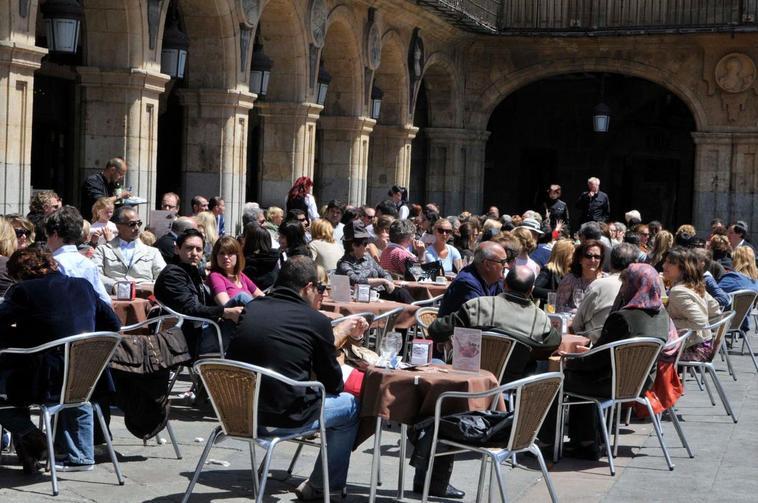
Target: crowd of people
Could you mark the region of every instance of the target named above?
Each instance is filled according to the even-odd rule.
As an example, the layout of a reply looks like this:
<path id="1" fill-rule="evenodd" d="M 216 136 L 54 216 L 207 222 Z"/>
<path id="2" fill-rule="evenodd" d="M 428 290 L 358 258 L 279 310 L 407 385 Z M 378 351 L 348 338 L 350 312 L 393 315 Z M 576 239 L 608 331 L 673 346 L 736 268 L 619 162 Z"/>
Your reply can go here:
<path id="1" fill-rule="evenodd" d="M 246 203 L 238 236 L 225 226 L 223 198 L 197 195 L 191 199 L 192 214 L 181 216 L 179 194 L 165 193 L 159 208 L 174 215 L 168 232 L 157 237 L 128 202 L 131 195 L 121 186 L 128 167 L 118 157 L 84 183 L 82 211 L 63 204 L 57 193 L 35 192 L 27 214 L 0 217 L 0 347 L 28 347 L 85 331 L 121 328 L 109 305 L 120 281 L 154 284 L 154 299 L 179 313 L 217 321 L 222 328 L 222 349 L 214 329 L 208 324 L 187 323 L 181 327 L 193 357 L 225 350 L 228 358 L 265 366 L 295 379 L 308 380 L 311 373 L 325 385 L 331 491 L 345 488 L 351 448 L 357 431 L 359 397 L 344 392 L 337 349 L 362 337 L 366 322 L 352 321 L 334 329 L 318 309 L 332 274 L 347 276 L 351 285 L 368 285 L 382 298 L 410 304 L 414 299 L 398 279 L 413 279 L 414 268 L 429 264 L 450 281 L 429 331 L 440 359 L 456 326 L 501 331 L 522 343 L 505 370 L 504 381 L 514 380 L 539 371 L 561 342 L 561 335 L 542 308 L 555 298 L 548 310 L 573 315 L 572 330 L 596 345 L 641 335 L 671 340 L 681 328 L 695 330 L 684 353 L 689 360 L 707 360 L 715 350 L 707 322 L 731 306 L 728 293 L 743 289 L 758 290 L 756 259 L 745 222 L 726 223 L 714 218 L 710 229 L 696 229 L 690 224 L 667 230 L 656 220 L 644 222 L 636 209 L 626 213 L 623 221 L 611 221 L 609 199 L 594 176 L 575 204 L 578 216 L 572 223 L 558 184 L 549 185 L 539 208 L 508 216 L 492 205 L 482 216 L 467 211 L 444 217 L 436 204 L 411 204 L 403 187 L 390 187 L 387 199 L 374 206 L 349 206 L 333 199 L 320 208 L 313 194 L 314 182 L 305 176 L 296 180 L 281 208 Z M 0 424 L 14 435 L 16 450 L 26 472 L 35 472 L 46 448 L 44 433 L 31 423 L 26 405 L 49 398 L 61 362 L 59 356 L 32 367 L 0 361 L 0 401 L 19 406 L 0 410 Z M 87 470 L 94 464 L 93 445 L 97 440 L 90 407 L 62 410 L 58 431 L 61 470 Z M 261 412 L 268 432 L 304 428 L 316 421 L 317 400 L 309 394 L 295 395 L 275 384 L 263 382 Z M 565 388 L 570 391 L 600 393 L 610 385 L 610 368 L 599 361 L 567 366 Z M 601 453 L 594 417 L 577 407 L 570 420 L 571 455 L 597 459 Z M 460 498 L 465 494 L 449 484 L 453 456 L 434 464 L 431 495 Z M 322 498 L 321 462 L 317 460 L 312 476 L 296 490 L 300 499 Z M 422 487 L 427 463 L 418 462 L 413 490 Z M 545 449 L 553 442 L 551 430 L 540 434 Z M 117 392 L 111 382 L 101 382 L 102 394 Z"/>

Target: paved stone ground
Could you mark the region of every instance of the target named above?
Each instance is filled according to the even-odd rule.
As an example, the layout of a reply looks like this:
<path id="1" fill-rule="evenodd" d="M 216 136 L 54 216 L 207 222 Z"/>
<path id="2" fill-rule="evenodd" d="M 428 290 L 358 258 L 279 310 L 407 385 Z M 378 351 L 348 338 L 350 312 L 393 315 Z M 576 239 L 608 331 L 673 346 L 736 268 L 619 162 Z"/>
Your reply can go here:
<path id="1" fill-rule="evenodd" d="M 734 352 L 733 360 L 739 379 L 735 382 L 724 372 L 718 373 L 740 422 L 732 423 L 717 398 L 717 406 L 711 406 L 706 394 L 698 390 L 693 381 L 688 382 L 687 393 L 678 404 L 683 427 L 696 456 L 691 460 L 681 446 L 670 422 L 664 421 L 665 438 L 676 467 L 672 473 L 668 470 L 650 423 L 634 423 L 622 429 L 616 476 L 611 478 L 606 463 L 564 459 L 550 469 L 561 502 L 636 502 L 641 501 L 692 502 L 758 502 L 758 477 L 755 472 L 755 459 L 758 454 L 758 377 L 748 356 L 739 356 Z M 126 484 L 119 487 L 106 453 L 99 456 L 97 468 L 91 472 L 60 475 L 61 494 L 53 499 L 48 477 L 44 473 L 26 478 L 13 463 L 15 457 L 5 454 L 0 471 L 0 502 L 70 501 L 125 502 L 180 502 L 204 445 L 197 438 L 206 439 L 214 424 L 211 409 L 196 410 L 178 402 L 172 412 L 174 425 L 184 456 L 182 460 L 176 460 L 170 444 L 144 446 L 124 429 L 122 418 L 114 413 L 111 426 Z M 214 448 L 191 501 L 242 501 L 251 498 L 250 459 L 246 444 L 227 441 Z M 527 468 L 505 468 L 509 500 L 521 502 L 540 502 L 550 500 L 535 460 L 523 456 L 519 459 Z M 368 501 L 371 456 L 373 444 L 370 439 L 352 455 L 347 503 Z M 382 462 L 384 483 L 379 489 L 379 502 L 396 501 L 398 454 L 396 433 L 386 432 L 383 437 Z M 305 449 L 292 478 L 285 482 L 270 481 L 267 490 L 266 502 L 294 501 L 292 489 L 308 475 L 315 458 L 315 449 Z M 480 461 L 469 458 L 456 462 L 452 483 L 468 492 L 465 501 L 474 501 Z M 279 448 L 273 466 L 275 476 L 281 476 L 295 449 L 286 444 Z M 412 484 L 412 468 L 405 472 L 406 488 Z M 407 492 L 405 501 L 417 501 L 421 496 Z"/>

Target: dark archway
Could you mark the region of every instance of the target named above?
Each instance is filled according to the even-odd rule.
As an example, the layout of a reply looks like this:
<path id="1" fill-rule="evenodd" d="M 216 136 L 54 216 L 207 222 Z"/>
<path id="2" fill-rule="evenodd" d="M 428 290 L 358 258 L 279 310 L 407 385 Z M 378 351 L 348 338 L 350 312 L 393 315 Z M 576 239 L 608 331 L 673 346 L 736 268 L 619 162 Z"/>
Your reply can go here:
<path id="1" fill-rule="evenodd" d="M 576 199 L 585 188 L 587 178 L 595 176 L 601 179 L 601 189 L 610 195 L 612 219 L 623 220 L 624 211 L 639 209 L 644 221 L 659 220 L 669 227 L 691 222 L 695 149 L 691 133 L 697 129 L 694 117 L 684 102 L 664 87 L 641 78 L 605 73 L 605 101 L 613 111 L 608 133 L 595 133 L 592 128 L 592 109 L 599 103 L 602 73 L 583 73 L 557 76 L 535 82 L 509 95 L 492 113 L 488 125 L 491 135 L 487 143 L 485 173 L 484 207 L 494 204 L 507 213 L 522 213 L 525 209 L 536 208 L 549 183 L 562 184 L 563 198 L 572 210 Z"/>

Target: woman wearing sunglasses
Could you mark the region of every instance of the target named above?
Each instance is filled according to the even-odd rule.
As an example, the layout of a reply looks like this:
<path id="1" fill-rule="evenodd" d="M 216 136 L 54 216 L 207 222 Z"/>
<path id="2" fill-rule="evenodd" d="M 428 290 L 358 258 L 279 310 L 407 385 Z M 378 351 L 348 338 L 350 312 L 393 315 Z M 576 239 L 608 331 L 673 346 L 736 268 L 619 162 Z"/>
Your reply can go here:
<path id="1" fill-rule="evenodd" d="M 604 255 L 604 245 L 598 241 L 588 240 L 575 248 L 570 272 L 563 277 L 557 291 L 557 312 L 575 312 L 590 284 L 605 275 L 602 270 L 602 263 Z"/>
<path id="2" fill-rule="evenodd" d="M 463 266 L 462 258 L 460 252 L 452 245 L 447 243 L 453 236 L 453 228 L 451 223 L 445 218 L 440 218 L 433 226 L 434 242 L 426 248 L 425 257 L 425 262 L 430 262 L 441 261 L 445 274 L 459 272 Z"/>
<path id="3" fill-rule="evenodd" d="M 5 216 L 6 219 L 14 229 L 17 240 L 17 249 L 23 249 L 34 243 L 34 226 L 32 222 L 20 215 L 14 214 Z"/>

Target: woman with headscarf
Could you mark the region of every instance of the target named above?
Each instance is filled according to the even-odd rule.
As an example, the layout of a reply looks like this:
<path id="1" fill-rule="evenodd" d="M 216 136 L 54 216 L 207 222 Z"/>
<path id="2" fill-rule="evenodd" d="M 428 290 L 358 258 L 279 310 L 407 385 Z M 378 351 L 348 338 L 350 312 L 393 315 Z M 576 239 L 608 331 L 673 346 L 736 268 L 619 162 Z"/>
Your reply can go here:
<path id="1" fill-rule="evenodd" d="M 662 303 L 662 287 L 657 273 L 653 267 L 647 264 L 636 263 L 629 266 L 621 275 L 622 284 L 614 308 L 605 323 L 596 346 L 637 337 L 652 337 L 660 339 L 665 342 L 677 336 L 677 331 Z M 612 371 L 609 355 L 604 352 L 585 358 L 569 360 L 566 365 L 564 386 L 566 391 L 590 396 L 605 397 L 610 396 Z M 591 406 L 580 405 L 573 407 L 569 418 L 569 430 L 572 446 L 576 457 L 598 459 L 600 455 L 600 429 L 594 420 L 596 413 Z M 654 365 L 643 389 L 644 393 L 653 387 L 657 369 Z"/>
<path id="2" fill-rule="evenodd" d="M 307 216 L 309 221 L 313 221 L 320 218 L 316 202 L 312 192 L 314 184 L 312 180 L 306 176 L 302 176 L 297 179 L 289 191 L 286 202 L 286 211 L 297 209 L 302 210 Z"/>

